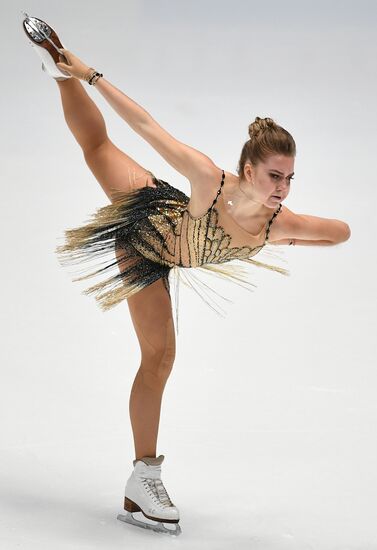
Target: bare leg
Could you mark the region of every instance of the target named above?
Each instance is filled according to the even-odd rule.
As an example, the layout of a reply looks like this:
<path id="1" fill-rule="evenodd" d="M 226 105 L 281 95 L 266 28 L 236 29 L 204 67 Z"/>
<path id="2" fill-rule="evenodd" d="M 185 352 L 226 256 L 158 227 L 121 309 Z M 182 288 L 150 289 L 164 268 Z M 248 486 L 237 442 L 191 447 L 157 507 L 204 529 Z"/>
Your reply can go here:
<path id="1" fill-rule="evenodd" d="M 146 185 L 154 187 L 153 179 L 147 169 L 139 164 L 132 158 L 114 144 L 108 137 L 104 119 L 100 111 L 85 89 L 83 84 L 78 80 L 73 78 L 63 81 L 57 81 L 60 92 L 65 120 L 76 140 L 83 150 L 85 161 L 95 177 L 111 201 L 116 197 L 118 191 L 127 192 Z"/>
<path id="2" fill-rule="evenodd" d="M 146 456 L 155 457 L 163 392 L 175 362 L 176 344 L 171 300 L 161 278 L 155 282 L 129 297 L 127 301 L 131 317 L 139 343 L 141 351 L 141 364 L 132 386 L 129 404 L 129 410 L 134 438 L 135 454 L 137 459 Z"/>
<path id="3" fill-rule="evenodd" d="M 131 296 L 127 301 L 141 350 L 141 362 L 132 387 L 129 404 L 129 410 L 134 439 L 135 453 L 137 459 L 146 456 L 156 457 L 156 450 L 163 391 L 172 368 L 175 356 L 175 337 L 170 298 L 161 279 Z M 113 144 L 108 138 L 104 119 L 99 109 L 87 93 L 80 81 L 74 78 L 57 82 L 60 91 L 65 119 L 76 140 L 83 150 L 87 163 L 109 197 L 114 189 L 129 190 L 133 183 L 128 178 L 129 172 L 135 174 L 139 182 L 145 169 Z"/>
<path id="4" fill-rule="evenodd" d="M 84 152 L 94 149 L 103 143 L 107 138 L 107 133 L 104 119 L 100 111 L 94 102 L 90 97 L 79 80 L 75 78 L 71 78 L 64 81 L 56 81 L 60 91 L 65 119 L 72 133 Z"/>
<path id="5" fill-rule="evenodd" d="M 133 431 L 135 452 L 135 458 L 139 459 L 145 456 L 152 457 L 156 457 L 156 451 L 162 400 L 162 396 L 172 365 L 163 365 L 163 362 L 157 369 L 155 363 L 141 365 L 134 380 L 130 395 L 129 406 L 129 412 Z"/>

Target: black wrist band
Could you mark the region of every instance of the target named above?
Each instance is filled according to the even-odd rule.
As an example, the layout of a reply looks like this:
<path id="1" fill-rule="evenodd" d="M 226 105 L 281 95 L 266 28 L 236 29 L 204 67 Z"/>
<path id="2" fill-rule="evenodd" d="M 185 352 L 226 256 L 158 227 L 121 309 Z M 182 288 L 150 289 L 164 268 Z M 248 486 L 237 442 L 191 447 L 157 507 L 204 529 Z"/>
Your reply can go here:
<path id="1" fill-rule="evenodd" d="M 89 80 L 88 83 L 91 85 L 95 84 L 97 80 L 101 77 L 103 77 L 103 74 L 96 71 L 96 73 L 95 71 Z"/>

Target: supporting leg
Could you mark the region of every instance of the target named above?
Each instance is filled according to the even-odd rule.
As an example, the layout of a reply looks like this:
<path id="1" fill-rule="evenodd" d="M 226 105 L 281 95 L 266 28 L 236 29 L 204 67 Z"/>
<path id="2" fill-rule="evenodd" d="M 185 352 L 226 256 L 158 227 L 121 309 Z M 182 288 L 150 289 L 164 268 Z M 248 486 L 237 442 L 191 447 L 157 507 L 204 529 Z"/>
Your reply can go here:
<path id="1" fill-rule="evenodd" d="M 169 375 L 170 369 L 163 370 L 158 364 L 150 365 L 141 364 L 134 381 L 131 391 L 129 405 L 129 410 L 134 438 L 135 458 L 139 459 L 145 456 L 156 457 L 157 440 L 161 410 L 162 395 Z"/>
<path id="2" fill-rule="evenodd" d="M 144 456 L 156 457 L 156 449 L 163 392 L 173 366 L 175 358 L 175 335 L 171 307 L 171 302 L 162 280 L 160 279 L 127 299 L 131 316 L 139 342 L 142 355 L 141 364 L 133 384 L 130 397 L 129 409 L 134 439 L 136 460 Z"/>

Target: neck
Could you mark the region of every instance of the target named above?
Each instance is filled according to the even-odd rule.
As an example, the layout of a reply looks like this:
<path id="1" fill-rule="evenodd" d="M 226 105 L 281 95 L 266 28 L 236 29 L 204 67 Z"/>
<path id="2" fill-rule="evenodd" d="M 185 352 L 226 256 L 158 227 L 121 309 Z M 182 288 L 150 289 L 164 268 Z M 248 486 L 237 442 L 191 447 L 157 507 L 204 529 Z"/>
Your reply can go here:
<path id="1" fill-rule="evenodd" d="M 249 216 L 262 216 L 266 214 L 266 212 L 272 210 L 265 206 L 260 200 L 256 199 L 252 192 L 251 186 L 244 180 L 236 179 L 238 180 L 233 187 L 232 196 L 227 200 L 231 200 L 233 204 L 231 206 L 233 210 L 238 212 L 242 214 L 243 213 Z"/>

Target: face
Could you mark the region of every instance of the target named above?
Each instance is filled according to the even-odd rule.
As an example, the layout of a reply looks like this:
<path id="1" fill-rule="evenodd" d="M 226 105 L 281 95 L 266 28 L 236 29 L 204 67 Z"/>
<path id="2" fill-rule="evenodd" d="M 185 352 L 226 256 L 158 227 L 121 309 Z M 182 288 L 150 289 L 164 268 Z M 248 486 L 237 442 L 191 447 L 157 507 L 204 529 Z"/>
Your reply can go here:
<path id="1" fill-rule="evenodd" d="M 265 162 L 260 162 L 257 166 L 253 166 L 250 162 L 246 162 L 244 170 L 244 176 L 251 185 L 253 183 L 252 187 L 256 200 L 271 208 L 277 207 L 279 203 L 285 200 L 290 190 L 290 180 L 293 179 L 294 169 L 294 157 L 281 155 L 270 155 Z M 275 194 L 280 198 L 273 198 Z"/>

